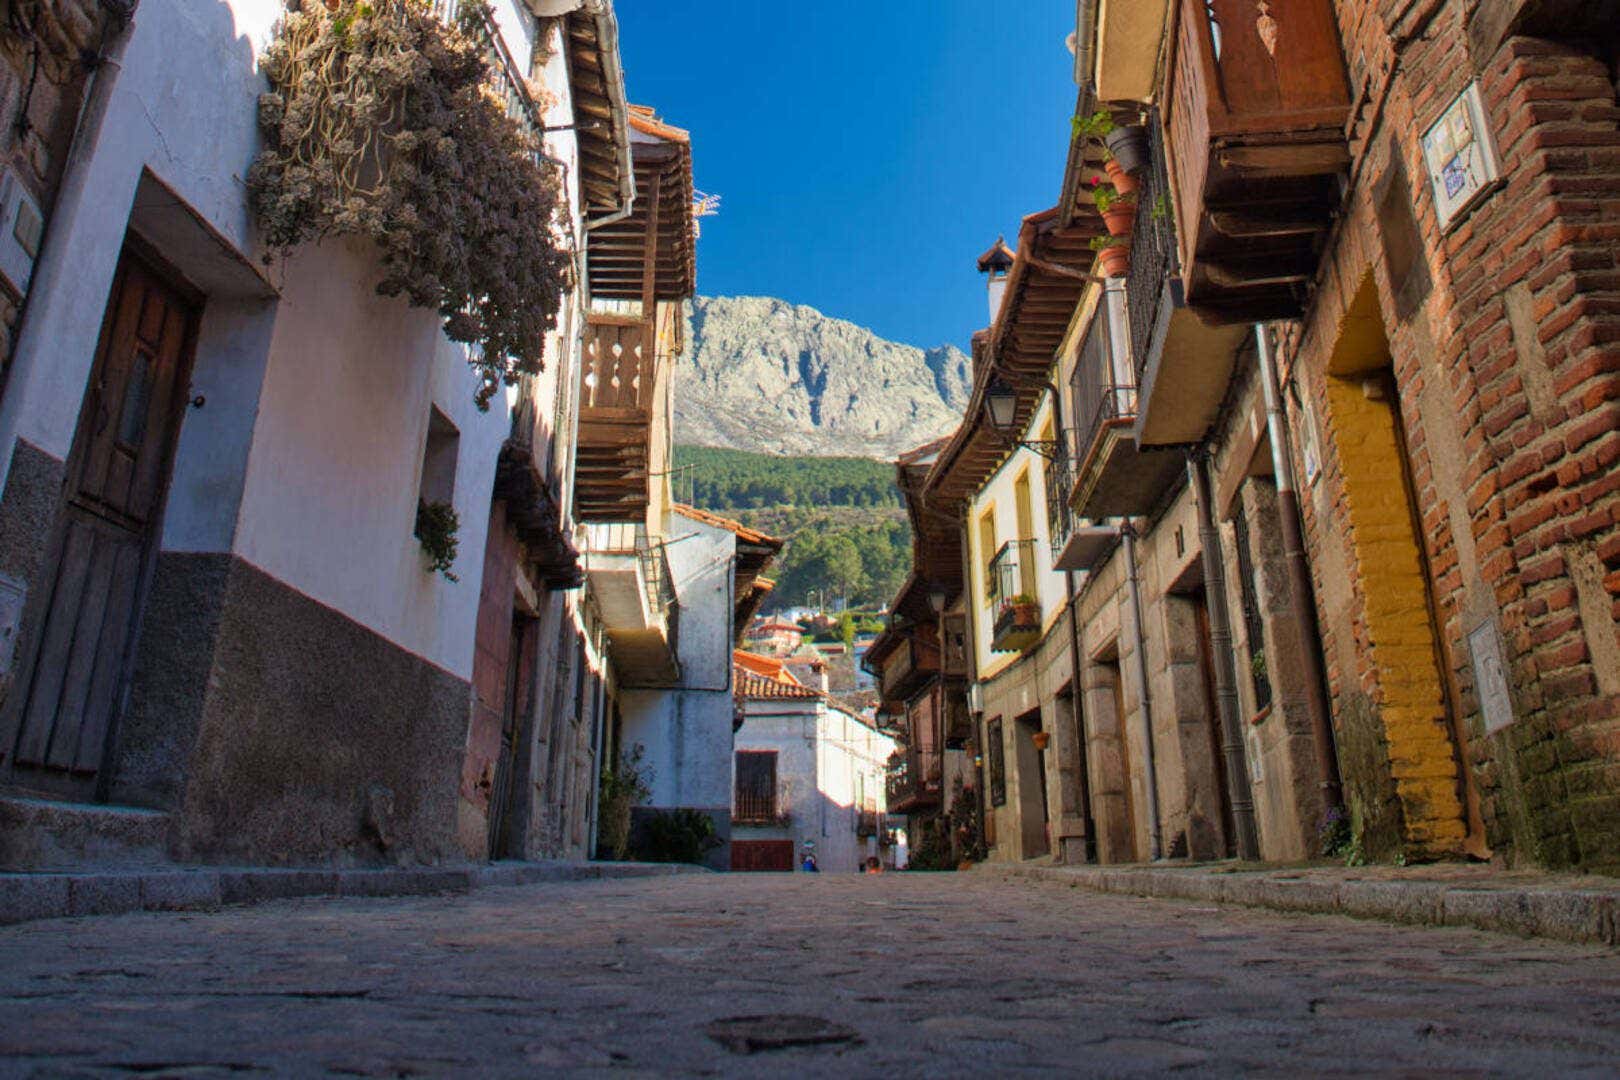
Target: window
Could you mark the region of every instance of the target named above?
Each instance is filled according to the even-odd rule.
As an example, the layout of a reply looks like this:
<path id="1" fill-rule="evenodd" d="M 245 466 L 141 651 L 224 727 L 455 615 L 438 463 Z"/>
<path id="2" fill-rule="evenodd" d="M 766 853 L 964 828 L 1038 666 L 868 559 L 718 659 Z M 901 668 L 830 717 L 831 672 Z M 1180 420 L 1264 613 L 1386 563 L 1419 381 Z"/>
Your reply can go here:
<path id="1" fill-rule="evenodd" d="M 980 555 L 984 569 L 984 594 L 987 604 L 994 599 L 996 585 L 994 579 L 992 565 L 998 550 L 994 517 L 994 507 L 983 512 L 979 520 L 979 533 Z"/>
<path id="2" fill-rule="evenodd" d="M 449 504 L 453 502 L 455 478 L 459 448 L 459 432 L 452 422 L 436 407 L 430 407 L 428 426 L 419 491 L 419 502 L 423 505 Z"/>
<path id="3" fill-rule="evenodd" d="M 987 732 L 986 761 L 989 775 L 988 780 L 990 799 L 993 806 L 1000 807 L 1006 803 L 1006 779 L 1001 718 L 998 717 L 987 722 Z"/>
<path id="4" fill-rule="evenodd" d="M 746 823 L 772 823 L 777 818 L 776 799 L 776 783 L 777 751 L 738 751 L 735 755 L 735 794 L 734 821 Z"/>
<path id="5" fill-rule="evenodd" d="M 1251 684 L 1254 695 L 1256 712 L 1266 709 L 1271 704 L 1271 689 L 1255 580 L 1256 569 L 1252 554 L 1248 525 L 1240 500 L 1233 519 L 1239 568 L 1238 573 L 1243 620 L 1250 659 Z"/>

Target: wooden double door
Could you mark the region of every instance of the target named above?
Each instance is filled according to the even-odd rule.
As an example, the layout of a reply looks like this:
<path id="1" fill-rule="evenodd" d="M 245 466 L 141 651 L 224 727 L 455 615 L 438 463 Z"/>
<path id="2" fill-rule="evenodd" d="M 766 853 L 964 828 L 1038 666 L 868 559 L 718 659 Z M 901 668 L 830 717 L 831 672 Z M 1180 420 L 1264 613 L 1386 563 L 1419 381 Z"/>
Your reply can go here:
<path id="1" fill-rule="evenodd" d="M 98 782 L 125 692 L 143 596 L 172 467 L 173 449 L 186 400 L 199 304 L 141 257 L 126 249 L 118 268 L 68 465 L 66 480 L 43 574 L 36 581 L 27 625 L 35 628 L 22 643 L 14 689 L 5 703 L 1 730 L 11 735 L 0 776 L 18 786 L 74 797 L 99 797 Z"/>

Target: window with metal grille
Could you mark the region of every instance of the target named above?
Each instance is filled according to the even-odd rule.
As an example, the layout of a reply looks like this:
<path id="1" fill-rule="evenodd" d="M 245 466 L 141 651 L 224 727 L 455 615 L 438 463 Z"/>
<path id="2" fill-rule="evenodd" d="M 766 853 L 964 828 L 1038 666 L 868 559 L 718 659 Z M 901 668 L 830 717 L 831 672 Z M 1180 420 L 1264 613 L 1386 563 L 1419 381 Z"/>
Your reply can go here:
<path id="1" fill-rule="evenodd" d="M 1250 661 L 1250 670 L 1257 713 L 1270 705 L 1272 695 L 1264 644 L 1263 632 L 1254 580 L 1254 563 L 1251 552 L 1246 518 L 1240 503 L 1233 519 L 1236 538 L 1242 611 Z"/>
<path id="2" fill-rule="evenodd" d="M 735 795 L 734 820 L 741 822 L 772 822 L 777 818 L 776 800 L 777 751 L 738 751 L 735 755 Z"/>
<path id="3" fill-rule="evenodd" d="M 1003 746 L 1002 719 L 996 718 L 989 721 L 987 725 L 987 736 L 986 757 L 989 774 L 988 782 L 992 806 L 1000 807 L 1006 803 L 1006 778 Z"/>

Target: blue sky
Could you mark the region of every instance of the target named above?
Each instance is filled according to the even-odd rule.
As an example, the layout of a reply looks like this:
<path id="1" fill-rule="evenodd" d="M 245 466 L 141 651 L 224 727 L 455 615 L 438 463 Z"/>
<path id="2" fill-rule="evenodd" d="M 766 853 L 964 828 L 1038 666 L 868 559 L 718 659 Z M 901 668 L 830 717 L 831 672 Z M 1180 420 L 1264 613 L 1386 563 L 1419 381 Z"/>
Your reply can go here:
<path id="1" fill-rule="evenodd" d="M 1050 207 L 1057 199 L 1075 93 L 1064 37 L 1073 30 L 1074 4 L 1061 0 L 617 0 L 629 100 L 654 106 L 665 119 L 692 132 L 696 186 L 723 197 L 721 214 L 704 220 L 698 256 L 699 292 L 708 295 L 774 295 L 868 326 L 884 337 L 927 347 L 947 342 L 966 349 L 970 333 L 987 322 L 983 283 L 972 262 L 1001 232 L 1013 242 L 1021 215 Z"/>

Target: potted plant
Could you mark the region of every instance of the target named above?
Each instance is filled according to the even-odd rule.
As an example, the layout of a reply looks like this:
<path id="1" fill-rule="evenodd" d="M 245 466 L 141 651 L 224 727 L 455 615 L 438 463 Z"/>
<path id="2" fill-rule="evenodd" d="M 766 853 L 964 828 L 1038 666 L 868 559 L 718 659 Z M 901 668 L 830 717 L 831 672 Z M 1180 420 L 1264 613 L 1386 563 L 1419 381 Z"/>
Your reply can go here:
<path id="1" fill-rule="evenodd" d="M 1136 174 L 1146 166 L 1148 159 L 1148 142 L 1146 127 L 1140 124 L 1113 125 L 1104 137 L 1105 144 L 1120 169 L 1129 174 Z"/>
<path id="2" fill-rule="evenodd" d="M 1122 192 L 1134 190 L 1136 186 L 1135 176 L 1147 163 L 1148 150 L 1146 127 L 1140 124 L 1118 125 L 1108 110 L 1099 110 L 1087 116 L 1076 115 L 1072 120 L 1072 128 L 1075 138 L 1092 138 L 1104 143 L 1104 164 L 1113 181 Z"/>
<path id="3" fill-rule="evenodd" d="M 1090 243 L 1091 249 L 1098 253 L 1098 266 L 1104 277 L 1124 277 L 1129 267 L 1129 247 L 1125 237 L 1113 236 L 1095 237 Z"/>
<path id="4" fill-rule="evenodd" d="M 1038 600 L 1034 596 L 1027 594 L 1018 594 L 1008 602 L 1012 613 L 1013 625 L 1020 628 L 1038 627 L 1040 619 Z"/>
<path id="5" fill-rule="evenodd" d="M 1037 750 L 1043 750 L 1047 749 L 1050 739 L 1050 733 L 1043 731 L 1035 731 L 1031 736 L 1033 744 Z"/>
<path id="6" fill-rule="evenodd" d="M 1098 178 L 1093 178 L 1093 189 L 1095 204 L 1111 236 L 1120 237 L 1129 235 L 1133 228 L 1136 211 L 1136 202 L 1134 194 L 1125 194 Z"/>

